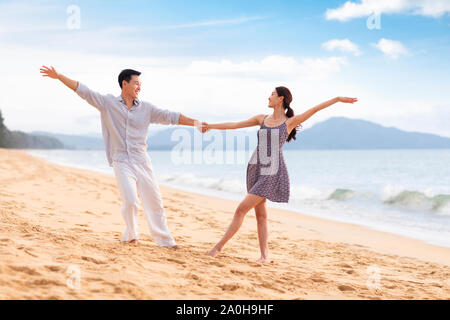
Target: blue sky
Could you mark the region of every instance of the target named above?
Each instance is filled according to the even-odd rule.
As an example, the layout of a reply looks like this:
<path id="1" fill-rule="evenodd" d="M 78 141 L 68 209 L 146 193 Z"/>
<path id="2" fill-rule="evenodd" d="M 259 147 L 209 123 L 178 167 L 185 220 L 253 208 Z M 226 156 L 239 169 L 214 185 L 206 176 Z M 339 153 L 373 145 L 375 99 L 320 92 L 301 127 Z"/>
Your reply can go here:
<path id="1" fill-rule="evenodd" d="M 22 81 L 20 87 L 4 78 L 0 84 L 10 95 L 0 95 L 0 105 L 9 128 L 27 131 L 45 129 L 49 131 L 71 133 L 99 132 L 97 115 L 69 92 L 46 79 L 39 78 L 35 73 L 40 64 L 52 64 L 58 69 L 100 91 L 118 93 L 115 78 L 121 66 L 133 67 L 146 73 L 142 98 L 158 102 L 161 106 L 209 121 L 240 120 L 258 113 L 268 113 L 266 98 L 275 85 L 284 84 L 292 89 L 298 113 L 336 95 L 358 96 L 359 102 L 355 109 L 336 107 L 316 115 L 307 122 L 306 127 L 332 116 L 344 116 L 369 120 L 410 131 L 430 132 L 450 137 L 450 127 L 444 119 L 450 119 L 450 82 L 450 0 L 406 0 L 393 7 L 374 0 L 331 1 L 164 1 L 0 1 L 0 21 L 1 67 Z M 80 10 L 80 29 L 69 30 L 67 7 L 75 4 Z M 381 29 L 369 29 L 366 23 L 372 9 L 380 10 Z M 42 112 L 53 112 L 60 121 L 50 123 Z M 31 116 L 25 120 L 23 111 Z M 63 103 L 66 113 L 60 112 Z M 24 97 L 18 103 L 17 95 Z"/>

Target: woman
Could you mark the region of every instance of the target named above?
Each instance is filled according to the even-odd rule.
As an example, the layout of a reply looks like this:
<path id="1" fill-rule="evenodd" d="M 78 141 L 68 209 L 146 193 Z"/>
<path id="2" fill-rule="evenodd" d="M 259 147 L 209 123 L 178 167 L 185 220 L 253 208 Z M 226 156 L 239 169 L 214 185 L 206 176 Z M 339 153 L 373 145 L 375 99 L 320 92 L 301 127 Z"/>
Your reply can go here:
<path id="1" fill-rule="evenodd" d="M 284 143 L 296 138 L 297 127 L 317 112 L 338 102 L 351 103 L 357 102 L 357 98 L 337 97 L 316 106 L 299 115 L 294 116 L 294 112 L 290 105 L 292 98 L 290 91 L 285 87 L 277 87 L 268 99 L 268 107 L 273 109 L 272 114 L 268 116 L 261 114 L 253 117 L 245 121 L 214 124 L 206 124 L 205 132 L 211 129 L 236 129 L 259 125 L 258 138 L 258 145 L 247 167 L 247 195 L 237 208 L 232 221 L 222 238 L 208 254 L 214 258 L 219 254 L 225 245 L 239 229 L 247 212 L 254 208 L 256 217 L 261 256 L 258 262 L 266 262 L 268 258 L 268 246 L 267 242 L 268 236 L 266 199 L 276 202 L 289 202 L 289 178 L 283 157 L 282 148 Z"/>

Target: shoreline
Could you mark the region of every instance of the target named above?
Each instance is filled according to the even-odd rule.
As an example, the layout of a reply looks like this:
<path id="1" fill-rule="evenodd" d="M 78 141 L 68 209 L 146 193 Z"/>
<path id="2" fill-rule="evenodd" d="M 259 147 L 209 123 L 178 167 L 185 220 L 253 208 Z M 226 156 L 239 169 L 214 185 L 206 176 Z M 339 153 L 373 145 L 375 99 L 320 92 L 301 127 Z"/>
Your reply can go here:
<path id="1" fill-rule="evenodd" d="M 139 228 L 142 241 L 136 248 L 118 241 L 125 227 L 120 212 L 120 199 L 114 177 L 104 173 L 61 165 L 30 155 L 23 150 L 0 149 L 0 214 L 0 252 L 4 258 L 0 265 L 0 299 L 43 299 L 52 297 L 60 299 L 304 299 L 450 299 L 450 248 L 429 244 L 422 241 L 372 229 L 359 225 L 328 220 L 282 209 L 268 207 L 269 223 L 269 247 L 272 263 L 262 265 L 255 262 L 259 255 L 259 250 L 254 212 L 248 214 L 241 229 L 225 247 L 222 255 L 217 258 L 206 257 L 206 253 L 221 236 L 231 220 L 237 202 L 180 190 L 165 186 L 160 186 L 169 227 L 181 249 L 174 251 L 158 247 L 150 237 L 142 209 L 139 210 Z M 85 280 L 81 290 L 69 290 L 64 284 L 67 264 L 79 265 Z M 381 287 L 375 290 L 367 287 L 368 267 L 377 267 L 381 274 Z"/>

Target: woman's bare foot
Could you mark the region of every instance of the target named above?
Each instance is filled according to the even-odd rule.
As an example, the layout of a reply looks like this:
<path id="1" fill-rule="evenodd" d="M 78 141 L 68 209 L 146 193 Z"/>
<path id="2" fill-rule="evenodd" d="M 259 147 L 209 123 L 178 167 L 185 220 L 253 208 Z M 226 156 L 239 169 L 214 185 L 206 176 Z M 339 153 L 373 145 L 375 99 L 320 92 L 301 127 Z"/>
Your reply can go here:
<path id="1" fill-rule="evenodd" d="M 266 257 L 261 257 L 256 261 L 260 263 L 265 263 L 269 262 L 269 259 Z"/>
<path id="2" fill-rule="evenodd" d="M 207 254 L 212 257 L 215 257 L 222 251 L 217 248 L 215 247 Z"/>
<path id="3" fill-rule="evenodd" d="M 138 243 L 138 239 L 134 239 L 128 242 L 128 243 L 137 245 Z"/>

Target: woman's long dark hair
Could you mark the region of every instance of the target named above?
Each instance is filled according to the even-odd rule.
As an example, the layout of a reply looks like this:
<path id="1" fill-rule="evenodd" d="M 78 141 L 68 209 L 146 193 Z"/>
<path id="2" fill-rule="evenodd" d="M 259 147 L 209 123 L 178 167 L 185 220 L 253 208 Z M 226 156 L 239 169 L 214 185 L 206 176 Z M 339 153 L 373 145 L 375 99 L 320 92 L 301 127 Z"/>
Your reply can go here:
<path id="1" fill-rule="evenodd" d="M 284 97 L 283 102 L 283 106 L 285 110 L 286 113 L 285 113 L 288 118 L 290 118 L 294 116 L 294 111 L 290 106 L 291 101 L 292 103 L 292 95 L 289 89 L 285 87 L 281 86 L 280 87 L 276 87 L 277 94 L 280 98 L 282 96 Z M 289 142 L 293 139 L 294 140 L 296 140 L 297 127 L 295 127 L 291 132 L 288 137 L 286 141 Z"/>

